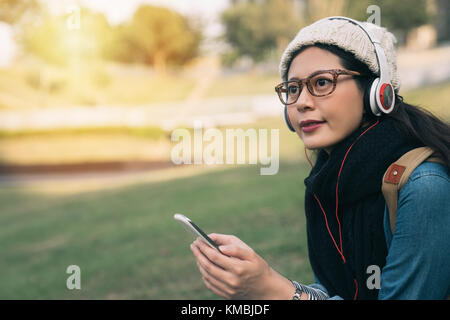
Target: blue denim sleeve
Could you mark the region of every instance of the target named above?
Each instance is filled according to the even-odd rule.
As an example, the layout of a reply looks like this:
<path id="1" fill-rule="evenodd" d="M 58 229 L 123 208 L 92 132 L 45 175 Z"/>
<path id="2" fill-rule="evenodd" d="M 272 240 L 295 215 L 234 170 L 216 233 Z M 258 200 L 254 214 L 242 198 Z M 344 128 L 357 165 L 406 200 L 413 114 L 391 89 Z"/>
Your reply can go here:
<path id="1" fill-rule="evenodd" d="M 314 283 L 309 285 L 309 287 L 320 290 L 327 294 L 329 297 L 329 294 L 325 287 L 320 283 L 315 275 L 314 276 Z M 343 298 L 339 296 L 335 295 L 337 296 L 330 297 L 326 300 L 343 300 Z"/>
<path id="2" fill-rule="evenodd" d="M 379 299 L 444 299 L 449 295 L 450 279 L 450 244 L 449 240 L 450 228 L 450 182 L 448 168 L 440 164 L 425 162 L 415 169 L 405 185 L 399 192 L 398 206 L 395 233 L 391 234 L 389 222 L 389 215 L 386 206 L 384 218 L 384 227 L 388 249 L 386 264 L 382 271 Z"/>

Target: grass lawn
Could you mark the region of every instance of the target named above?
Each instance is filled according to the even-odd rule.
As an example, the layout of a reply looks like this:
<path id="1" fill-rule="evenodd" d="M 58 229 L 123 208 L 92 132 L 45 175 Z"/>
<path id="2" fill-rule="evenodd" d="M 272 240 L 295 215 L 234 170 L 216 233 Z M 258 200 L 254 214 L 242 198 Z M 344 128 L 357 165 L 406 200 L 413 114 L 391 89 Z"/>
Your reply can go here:
<path id="1" fill-rule="evenodd" d="M 436 115 L 443 119 L 450 121 L 450 109 L 448 103 L 450 100 L 450 82 L 439 84 L 399 93 L 404 96 L 404 101 L 411 104 L 420 106 L 431 111 Z"/>
<path id="2" fill-rule="evenodd" d="M 308 283 L 312 282 L 313 278 L 308 261 L 303 207 L 304 179 L 307 173 L 307 165 L 300 161 L 280 163 L 279 174 L 271 176 L 260 176 L 258 166 L 242 166 L 191 177 L 156 183 L 144 183 L 118 189 L 65 196 L 46 196 L 29 192 L 22 188 L 0 188 L 0 241 L 2 248 L 0 255 L 0 299 L 112 299 L 209 299 L 218 297 L 204 287 L 189 246 L 193 239 L 173 219 L 173 214 L 179 212 L 189 216 L 208 233 L 215 232 L 236 235 L 246 242 L 278 271 L 287 277 Z M 81 290 L 67 290 L 66 285 L 66 268 L 73 264 L 81 267 Z"/>

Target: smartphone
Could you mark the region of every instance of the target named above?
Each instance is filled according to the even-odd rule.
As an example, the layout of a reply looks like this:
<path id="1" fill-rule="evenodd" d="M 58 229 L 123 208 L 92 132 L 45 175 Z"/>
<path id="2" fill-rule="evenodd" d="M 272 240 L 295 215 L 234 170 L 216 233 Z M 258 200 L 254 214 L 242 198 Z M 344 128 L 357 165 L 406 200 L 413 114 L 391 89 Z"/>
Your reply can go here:
<path id="1" fill-rule="evenodd" d="M 203 239 L 208 245 L 222 253 L 219 248 L 217 244 L 210 238 L 191 220 L 185 216 L 181 214 L 178 213 L 174 215 L 174 219 L 178 221 L 184 228 L 196 238 L 199 237 Z"/>

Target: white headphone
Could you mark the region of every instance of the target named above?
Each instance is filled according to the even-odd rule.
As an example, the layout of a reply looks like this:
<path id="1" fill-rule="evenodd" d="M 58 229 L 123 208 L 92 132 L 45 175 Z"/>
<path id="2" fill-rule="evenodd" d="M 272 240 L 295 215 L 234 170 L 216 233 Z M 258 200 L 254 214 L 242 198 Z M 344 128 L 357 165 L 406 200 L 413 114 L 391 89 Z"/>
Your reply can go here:
<path id="1" fill-rule="evenodd" d="M 317 21 L 313 24 L 328 20 L 345 20 L 358 26 L 364 31 L 373 45 L 379 68 L 379 76 L 372 81 L 364 95 L 364 103 L 368 105 L 373 114 L 378 117 L 382 115 L 382 113 L 389 114 L 394 109 L 395 101 L 395 96 L 392 84 L 390 80 L 390 76 L 389 69 L 385 53 L 377 36 L 372 33 L 368 30 L 359 22 L 350 18 L 341 16 L 332 16 Z M 287 126 L 291 131 L 295 132 L 289 120 L 287 112 L 287 106 L 284 107 L 284 115 Z"/>

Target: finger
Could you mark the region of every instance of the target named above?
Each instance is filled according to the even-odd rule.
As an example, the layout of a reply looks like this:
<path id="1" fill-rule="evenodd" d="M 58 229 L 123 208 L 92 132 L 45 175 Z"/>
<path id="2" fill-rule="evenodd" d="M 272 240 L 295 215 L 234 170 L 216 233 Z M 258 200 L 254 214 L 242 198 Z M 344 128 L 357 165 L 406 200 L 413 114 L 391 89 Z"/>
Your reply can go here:
<path id="1" fill-rule="evenodd" d="M 197 263 L 201 265 L 210 275 L 217 279 L 226 279 L 231 274 L 224 269 L 214 261 L 210 260 L 203 250 L 209 250 L 214 251 L 209 253 L 211 255 L 215 255 L 215 249 L 208 248 L 206 244 L 195 245 L 194 243 L 193 248 L 194 253 L 197 259 Z M 216 254 L 223 256 L 219 253 Z M 202 246 L 202 249 L 198 248 Z"/>
<path id="2" fill-rule="evenodd" d="M 224 279 L 229 278 L 230 274 L 216 266 L 207 259 L 193 243 L 191 249 L 196 257 L 197 266 L 204 279 L 208 281 L 210 285 L 208 288 L 215 288 L 216 290 L 213 290 L 215 293 L 226 298 L 229 298 L 232 291 Z M 216 291 L 220 291 L 220 294 Z"/>
<path id="3" fill-rule="evenodd" d="M 202 276 L 203 281 L 208 288 L 212 290 L 217 294 L 225 298 L 229 299 L 231 296 L 232 290 L 223 282 L 219 279 L 217 279 L 212 276 L 197 262 L 197 265 L 199 269 Z"/>
<path id="4" fill-rule="evenodd" d="M 221 290 L 212 285 L 208 280 L 203 277 L 202 278 L 203 282 L 207 288 L 213 292 L 217 295 L 222 297 L 226 299 L 230 299 L 231 297 L 227 294 Z"/>
<path id="5" fill-rule="evenodd" d="M 226 254 L 222 254 L 215 249 L 212 248 L 203 241 L 204 240 L 198 239 L 194 243 L 197 247 L 206 257 L 209 260 L 216 265 L 225 270 L 231 270 L 235 267 L 236 263 L 240 263 L 240 260 L 245 260 L 242 258 L 238 260 L 235 258 Z M 244 256 L 244 254 L 241 255 Z"/>
<path id="6" fill-rule="evenodd" d="M 237 242 L 224 245 L 220 245 L 219 248 L 222 254 L 218 254 L 217 250 L 213 249 L 206 244 L 201 238 L 196 238 L 198 239 L 194 242 L 199 248 L 210 260 L 224 268 L 229 270 L 237 262 L 234 260 L 224 259 L 224 255 L 228 257 L 237 259 L 242 260 L 249 260 L 254 255 L 254 251 L 248 246 L 237 238 Z"/>
<path id="7" fill-rule="evenodd" d="M 247 260 L 245 261 L 251 260 L 254 254 L 254 252 L 250 247 L 237 244 L 231 244 L 229 245 L 221 245 L 219 248 L 222 252 L 224 255 L 242 260 Z"/>
<path id="8" fill-rule="evenodd" d="M 214 233 L 208 234 L 208 236 L 218 245 L 224 245 L 242 242 L 240 239 L 233 235 L 229 235 Z"/>

